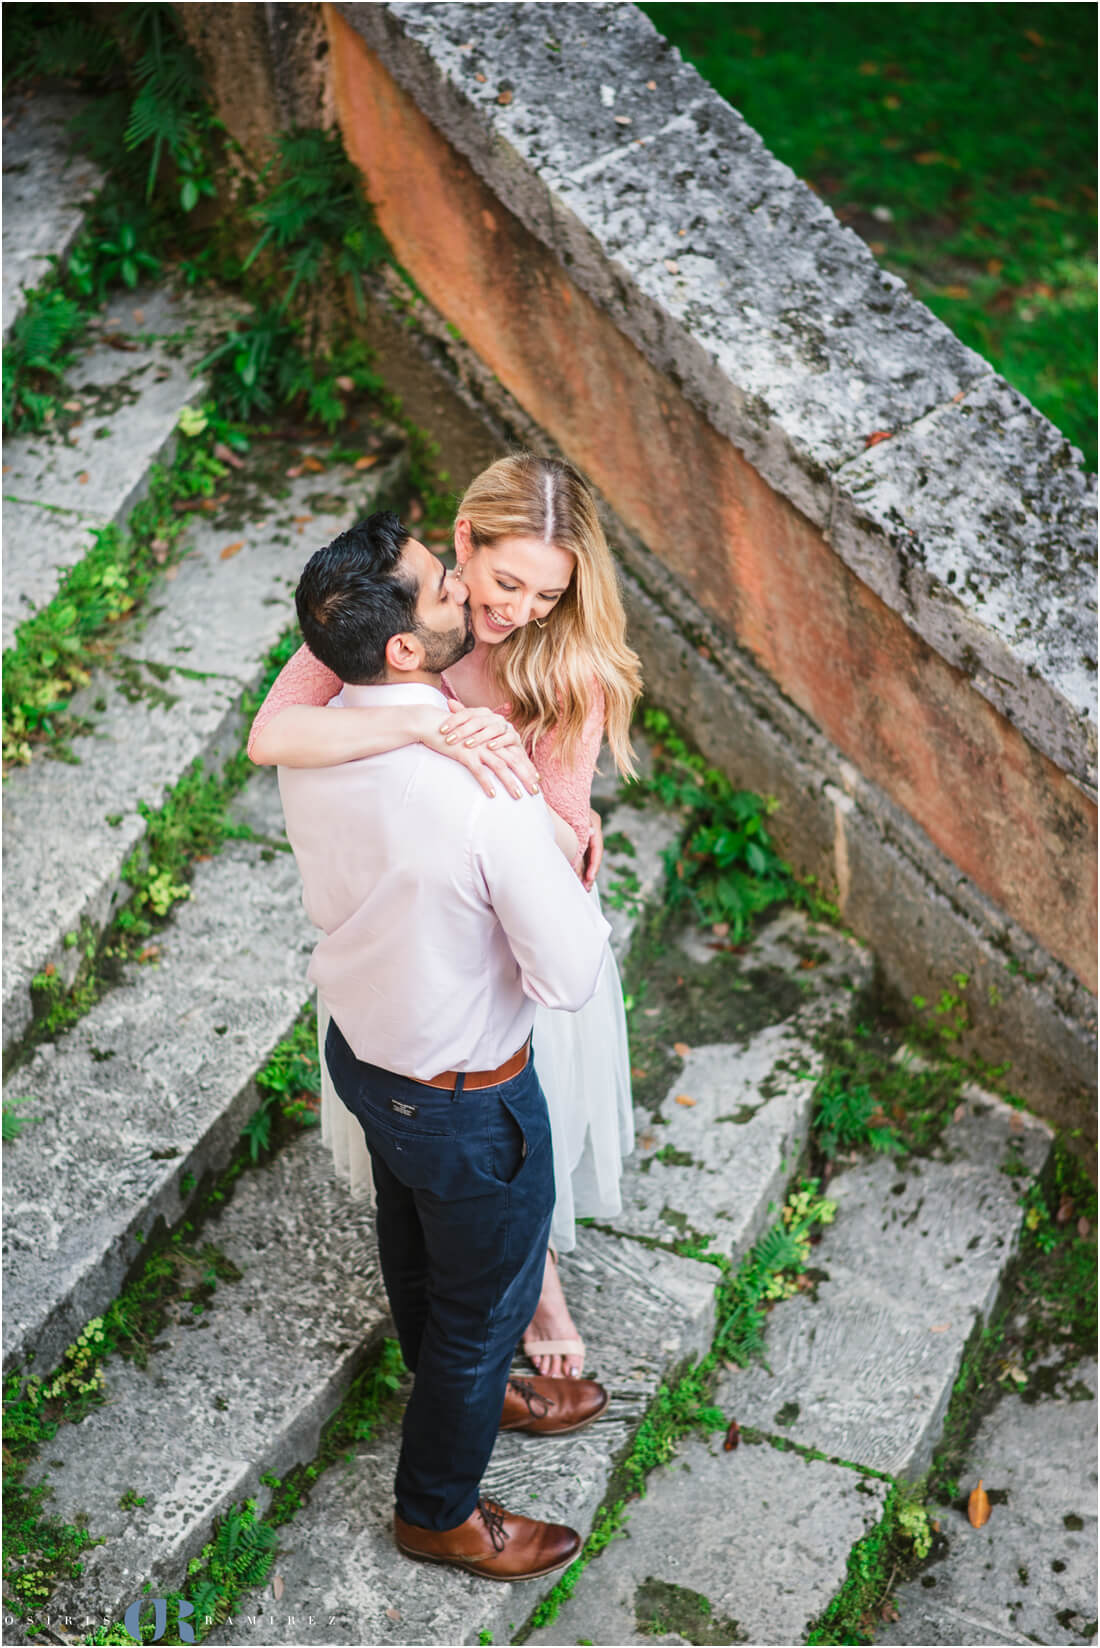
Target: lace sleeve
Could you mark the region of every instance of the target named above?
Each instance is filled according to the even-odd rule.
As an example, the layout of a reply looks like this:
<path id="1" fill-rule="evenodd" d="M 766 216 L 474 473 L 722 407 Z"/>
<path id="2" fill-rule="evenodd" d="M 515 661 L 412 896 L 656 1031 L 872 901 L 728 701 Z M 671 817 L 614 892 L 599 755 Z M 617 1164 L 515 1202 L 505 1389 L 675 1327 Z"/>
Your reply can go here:
<path id="1" fill-rule="evenodd" d="M 304 644 L 286 664 L 273 684 L 253 721 L 248 742 L 248 753 L 251 758 L 256 738 L 267 723 L 284 708 L 297 705 L 324 706 L 341 690 L 341 680 L 311 653 Z"/>
<path id="2" fill-rule="evenodd" d="M 590 809 L 591 786 L 604 732 L 605 702 L 602 690 L 596 688 L 577 749 L 568 765 L 563 764 L 557 753 L 557 736 L 554 730 L 540 738 L 531 755 L 539 774 L 546 803 L 574 830 L 582 852 L 586 849 L 591 832 Z"/>

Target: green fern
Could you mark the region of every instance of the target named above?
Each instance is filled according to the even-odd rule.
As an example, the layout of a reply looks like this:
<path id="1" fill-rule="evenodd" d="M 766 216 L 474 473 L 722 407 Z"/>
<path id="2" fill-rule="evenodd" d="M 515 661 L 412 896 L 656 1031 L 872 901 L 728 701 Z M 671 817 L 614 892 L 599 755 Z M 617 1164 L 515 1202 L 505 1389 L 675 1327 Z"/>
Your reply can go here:
<path id="1" fill-rule="evenodd" d="M 204 114 L 203 81 L 196 57 L 176 29 L 170 6 L 159 4 L 133 6 L 123 15 L 129 34 L 146 47 L 133 72 L 139 88 L 133 102 L 124 135 L 124 142 L 130 150 L 152 145 L 145 197 L 151 200 L 165 149 L 174 162 L 193 151 Z"/>

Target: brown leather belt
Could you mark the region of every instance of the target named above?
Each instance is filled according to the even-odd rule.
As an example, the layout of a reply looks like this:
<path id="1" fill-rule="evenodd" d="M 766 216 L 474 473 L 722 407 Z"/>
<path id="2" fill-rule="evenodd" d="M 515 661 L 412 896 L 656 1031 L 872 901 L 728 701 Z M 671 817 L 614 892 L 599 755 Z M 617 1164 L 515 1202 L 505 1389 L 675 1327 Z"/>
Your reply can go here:
<path id="1" fill-rule="evenodd" d="M 467 1090 L 476 1090 L 501 1084 L 518 1074 L 525 1068 L 529 1056 L 530 1042 L 529 1037 L 520 1049 L 499 1067 L 493 1071 L 463 1072 L 463 1087 Z M 424 1084 L 439 1088 L 455 1088 L 460 1072 L 451 1070 L 427 1079 Z"/>

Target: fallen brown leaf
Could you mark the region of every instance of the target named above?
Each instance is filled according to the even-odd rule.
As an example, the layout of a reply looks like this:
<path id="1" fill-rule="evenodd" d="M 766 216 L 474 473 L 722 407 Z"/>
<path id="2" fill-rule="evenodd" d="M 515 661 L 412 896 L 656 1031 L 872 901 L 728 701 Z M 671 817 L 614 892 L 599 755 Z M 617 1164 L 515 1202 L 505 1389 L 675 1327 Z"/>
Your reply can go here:
<path id="1" fill-rule="evenodd" d="M 281 1599 L 285 1590 L 285 1583 L 281 1575 L 276 1574 L 273 1579 L 272 1584 L 273 1597 L 277 1600 Z"/>
<path id="2" fill-rule="evenodd" d="M 354 391 L 355 385 L 355 380 L 351 377 L 347 375 L 342 375 L 337 377 L 335 381 L 338 387 L 345 393 L 350 393 Z"/>
<path id="3" fill-rule="evenodd" d="M 664 266 L 669 273 L 676 274 L 680 271 L 678 264 L 675 260 L 667 259 L 664 262 Z"/>
<path id="4" fill-rule="evenodd" d="M 160 953 L 159 947 L 155 945 L 150 945 L 143 949 L 139 954 L 137 959 L 140 964 L 157 958 Z"/>
<path id="5" fill-rule="evenodd" d="M 179 566 L 174 564 L 165 568 L 163 576 L 168 581 L 173 581 L 178 577 L 179 571 Z"/>
<path id="6" fill-rule="evenodd" d="M 865 438 L 865 448 L 869 448 L 892 438 L 892 432 L 880 431 L 874 431 Z"/>
<path id="7" fill-rule="evenodd" d="M 1083 1240 L 1089 1236 L 1091 1228 L 1090 1221 L 1083 1216 L 1078 1221 L 1077 1228 L 1078 1234 Z"/>
<path id="8" fill-rule="evenodd" d="M 982 1527 L 989 1520 L 991 1513 L 990 1501 L 984 1489 L 983 1481 L 979 1480 L 978 1486 L 969 1495 L 967 1511 L 969 1522 L 976 1528 Z"/>
<path id="9" fill-rule="evenodd" d="M 83 485 L 88 483 L 89 479 L 89 472 L 83 470 L 77 477 L 78 483 Z"/>
<path id="10" fill-rule="evenodd" d="M 645 1150 L 653 1149 L 656 1144 L 656 1136 L 650 1132 L 646 1132 L 641 1134 L 638 1140 L 639 1146 Z"/>
<path id="11" fill-rule="evenodd" d="M 1025 38 L 1029 40 L 1034 46 L 1042 48 L 1046 43 L 1045 38 L 1035 30 L 1029 28 L 1024 31 Z"/>
<path id="12" fill-rule="evenodd" d="M 244 547 L 245 540 L 237 540 L 224 547 L 220 552 L 219 559 L 224 561 L 233 557 Z"/>
<path id="13" fill-rule="evenodd" d="M 302 515 L 296 515 L 292 517 L 292 522 L 299 525 L 308 524 L 313 520 L 312 514 L 304 514 Z"/>
<path id="14" fill-rule="evenodd" d="M 63 409 L 67 411 L 74 412 L 82 410 L 82 404 L 79 400 L 73 399 L 63 403 Z"/>
<path id="15" fill-rule="evenodd" d="M 487 80 L 487 76 L 481 72 L 477 72 L 475 75 L 475 79 L 480 83 L 484 84 Z"/>
<path id="16" fill-rule="evenodd" d="M 1063 1225 L 1069 1222 L 1075 1215 L 1075 1202 L 1072 1197 L 1065 1195 L 1061 1200 L 1055 1217 L 1058 1224 Z"/>
<path id="17" fill-rule="evenodd" d="M 513 101 L 514 95 L 513 91 L 509 89 L 505 89 L 499 93 L 497 100 L 498 104 L 505 106 L 509 105 Z"/>
<path id="18" fill-rule="evenodd" d="M 951 284 L 941 288 L 941 294 L 957 300 L 964 300 L 970 297 L 970 289 L 967 285 L 961 284 Z"/>
<path id="19" fill-rule="evenodd" d="M 711 929 L 715 936 L 720 937 L 724 937 L 728 936 L 729 930 L 729 924 L 726 922 L 719 922 L 713 924 Z"/>
<path id="20" fill-rule="evenodd" d="M 730 1422 L 723 1445 L 724 1451 L 732 1451 L 736 1449 L 739 1443 L 740 1437 L 740 1428 L 738 1422 L 734 1420 Z"/>
<path id="21" fill-rule="evenodd" d="M 900 1617 L 898 1611 L 891 1600 L 882 1604 L 880 1611 L 880 1616 L 883 1621 L 890 1622 L 896 1622 Z"/>
<path id="22" fill-rule="evenodd" d="M 614 122 L 622 126 L 628 126 L 632 124 L 632 118 L 624 115 L 619 115 L 614 117 Z"/>
<path id="23" fill-rule="evenodd" d="M 657 83 L 652 80 L 646 82 L 646 89 L 653 90 L 657 90 Z"/>
<path id="24" fill-rule="evenodd" d="M 916 164 L 923 166 L 934 165 L 945 162 L 945 156 L 941 151 L 932 151 L 924 151 L 916 153 L 913 158 Z"/>
<path id="25" fill-rule="evenodd" d="M 944 1323 L 931 1325 L 929 1331 L 935 1333 L 940 1333 L 948 1331 L 951 1325 L 949 1321 Z"/>
<path id="26" fill-rule="evenodd" d="M 391 1606 L 386 1609 L 386 1614 L 387 1618 L 394 1622 L 399 1622 L 402 1616 L 399 1610 L 395 1607 Z"/>
<path id="27" fill-rule="evenodd" d="M 1011 1115 L 1009 1122 L 1009 1127 L 1010 1131 L 1017 1134 L 1023 1132 L 1024 1128 L 1024 1119 L 1020 1112 L 1014 1110 Z"/>
<path id="28" fill-rule="evenodd" d="M 632 1066 L 630 1074 L 636 1079 L 644 1079 L 648 1073 L 643 1067 Z"/>
<path id="29" fill-rule="evenodd" d="M 302 464 L 298 464 L 287 468 L 284 475 L 288 478 L 299 478 L 303 472 Z"/>
<path id="30" fill-rule="evenodd" d="M 243 459 L 224 442 L 217 442 L 214 448 L 214 456 L 234 469 L 242 469 L 245 465 Z"/>
<path id="31" fill-rule="evenodd" d="M 47 963 L 43 970 L 44 975 L 48 977 L 56 975 L 56 965 L 52 963 Z"/>
<path id="32" fill-rule="evenodd" d="M 692 1050 L 689 1045 L 682 1041 L 678 1041 L 673 1044 L 673 1051 L 681 1058 L 687 1058 Z"/>
<path id="33" fill-rule="evenodd" d="M 303 468 L 312 473 L 317 473 L 324 472 L 326 467 L 323 461 L 313 455 L 308 455 L 303 460 Z"/>
<path id="34" fill-rule="evenodd" d="M 139 325 L 144 324 L 145 318 L 145 313 L 143 309 L 139 308 L 135 308 L 132 312 L 132 316 L 135 323 Z"/>
<path id="35" fill-rule="evenodd" d="M 685 1107 L 695 1107 L 697 1102 L 695 1099 L 685 1094 L 677 1094 L 675 1100 L 678 1105 Z"/>
<path id="36" fill-rule="evenodd" d="M 101 341 L 109 347 L 119 351 L 132 352 L 138 349 L 139 345 L 118 331 L 101 335 Z"/>
<path id="37" fill-rule="evenodd" d="M 816 967 L 818 963 L 816 959 L 812 957 L 804 957 L 800 959 L 800 968 L 803 970 L 810 970 Z"/>
<path id="38" fill-rule="evenodd" d="M 659 1007 L 643 1008 L 643 1015 L 652 1017 L 658 1015 L 661 1011 Z"/>
<path id="39" fill-rule="evenodd" d="M 1059 202 L 1048 196 L 1040 195 L 1030 196 L 1030 204 L 1040 209 L 1057 212 L 1062 211 Z"/>
<path id="40" fill-rule="evenodd" d="M 372 455 L 365 455 L 356 460 L 354 466 L 355 470 L 365 470 L 375 465 L 379 461 L 378 454 Z"/>
<path id="41" fill-rule="evenodd" d="M 882 256 L 887 250 L 887 243 L 880 240 L 876 240 L 868 242 L 869 248 L 875 256 Z"/>

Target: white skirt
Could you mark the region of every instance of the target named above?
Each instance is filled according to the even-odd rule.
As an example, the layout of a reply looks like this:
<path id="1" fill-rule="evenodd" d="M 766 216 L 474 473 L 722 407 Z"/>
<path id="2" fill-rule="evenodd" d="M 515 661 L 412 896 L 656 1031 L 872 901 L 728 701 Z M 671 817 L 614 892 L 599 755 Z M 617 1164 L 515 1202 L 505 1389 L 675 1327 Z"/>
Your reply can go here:
<path id="1" fill-rule="evenodd" d="M 560 1253 L 575 1247 L 575 1220 L 581 1218 L 610 1218 L 621 1212 L 620 1183 L 622 1160 L 635 1146 L 626 1024 L 621 981 L 610 949 L 594 997 L 577 1013 L 536 1007 L 532 1046 L 536 1069 L 548 1104 L 554 1160 L 556 1198 L 550 1241 Z M 318 1031 L 322 1080 L 321 1111 L 322 1139 L 331 1147 L 337 1172 L 350 1184 L 353 1194 L 373 1196 L 370 1159 L 362 1129 L 335 1092 L 323 1055 L 329 1014 L 318 998 Z"/>

